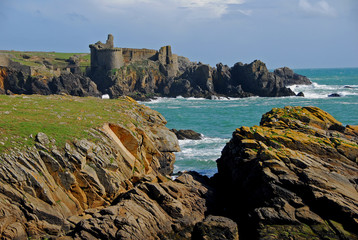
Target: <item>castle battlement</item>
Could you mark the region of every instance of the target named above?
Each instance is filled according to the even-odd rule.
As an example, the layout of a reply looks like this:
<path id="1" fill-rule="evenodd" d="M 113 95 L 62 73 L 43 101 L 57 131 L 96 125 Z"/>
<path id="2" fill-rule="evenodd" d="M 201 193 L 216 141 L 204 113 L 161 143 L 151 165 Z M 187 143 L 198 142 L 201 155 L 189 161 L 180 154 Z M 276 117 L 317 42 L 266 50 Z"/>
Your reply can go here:
<path id="1" fill-rule="evenodd" d="M 172 54 L 170 46 L 163 47 L 159 50 L 147 49 L 120 48 L 114 47 L 113 36 L 109 33 L 106 43 L 98 42 L 94 44 L 89 45 L 91 52 L 91 70 L 101 70 L 108 71 L 113 69 L 117 69 L 125 65 L 138 61 L 146 60 L 159 61 L 164 65 L 168 65 L 169 64 L 174 65 L 170 68 L 174 68 L 174 72 L 177 67 L 177 55 Z"/>

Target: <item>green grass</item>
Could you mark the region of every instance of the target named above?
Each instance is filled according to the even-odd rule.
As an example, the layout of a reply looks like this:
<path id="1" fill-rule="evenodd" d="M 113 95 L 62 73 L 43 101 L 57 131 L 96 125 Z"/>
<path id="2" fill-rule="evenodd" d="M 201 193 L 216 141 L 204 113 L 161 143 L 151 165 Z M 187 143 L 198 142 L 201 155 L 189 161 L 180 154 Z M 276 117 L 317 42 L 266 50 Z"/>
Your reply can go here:
<path id="1" fill-rule="evenodd" d="M 43 66 L 42 62 L 47 61 L 56 68 L 65 68 L 69 63 L 65 61 L 75 55 L 79 57 L 79 64 L 81 68 L 85 69 L 85 67 L 90 66 L 90 53 L 71 53 L 49 52 L 33 52 L 11 51 L 6 51 L 2 50 L 0 53 L 4 53 L 8 55 L 12 61 L 18 62 L 24 65 L 32 67 L 39 67 Z"/>
<path id="2" fill-rule="evenodd" d="M 107 100 L 92 97 L 84 98 L 54 95 L 49 96 L 29 95 L 13 95 L 15 96 L 0 95 L 0 153 L 15 147 L 20 148 L 33 145 L 35 136 L 39 132 L 43 132 L 51 138 L 56 139 L 56 146 L 63 147 L 66 142 L 78 138 L 90 138 L 89 130 L 93 128 L 102 126 L 105 123 L 118 123 L 127 126 L 131 123 L 141 126 L 141 122 L 137 122 L 130 114 L 133 114 L 132 109 L 143 108 L 143 106 L 133 103 L 123 99 Z"/>

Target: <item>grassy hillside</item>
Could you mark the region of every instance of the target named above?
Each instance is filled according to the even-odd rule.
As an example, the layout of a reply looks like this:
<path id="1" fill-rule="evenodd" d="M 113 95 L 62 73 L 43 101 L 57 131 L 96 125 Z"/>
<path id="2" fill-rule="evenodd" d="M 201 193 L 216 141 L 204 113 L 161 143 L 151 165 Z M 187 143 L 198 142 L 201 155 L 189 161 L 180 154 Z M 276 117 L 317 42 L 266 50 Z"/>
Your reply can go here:
<path id="1" fill-rule="evenodd" d="M 135 111 L 135 109 L 146 108 L 127 98 L 111 100 L 105 100 L 91 97 L 87 98 L 83 98 L 68 96 L 53 95 L 49 96 L 31 95 L 16 95 L 10 96 L 4 95 L 0 95 L 0 152 L 3 152 L 10 148 L 28 146 L 34 145 L 34 137 L 39 132 L 44 132 L 50 137 L 55 139 L 58 146 L 63 146 L 66 141 L 76 138 L 84 138 L 89 137 L 88 129 L 101 126 L 107 122 L 119 123 L 125 126 L 141 124 L 133 120 L 136 119 L 135 114 L 142 111 Z"/>
<path id="2" fill-rule="evenodd" d="M 80 66 L 84 68 L 85 67 L 90 66 L 90 53 L 70 53 L 48 52 L 33 52 L 11 51 L 5 51 L 1 50 L 0 54 L 5 54 L 13 61 L 18 62 L 24 65 L 33 67 L 52 66 L 55 68 L 65 68 L 69 63 L 68 59 L 72 58 L 77 60 Z"/>

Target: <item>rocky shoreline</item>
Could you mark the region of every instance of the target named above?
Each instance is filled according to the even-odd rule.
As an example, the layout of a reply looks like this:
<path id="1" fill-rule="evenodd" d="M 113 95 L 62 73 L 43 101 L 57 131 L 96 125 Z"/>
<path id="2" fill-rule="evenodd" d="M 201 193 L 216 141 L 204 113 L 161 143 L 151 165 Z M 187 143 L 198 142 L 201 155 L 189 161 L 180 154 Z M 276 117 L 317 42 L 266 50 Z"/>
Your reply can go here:
<path id="1" fill-rule="evenodd" d="M 129 96 L 137 100 L 146 100 L 157 97 L 191 97 L 213 99 L 220 97 L 236 97 L 241 98 L 253 96 L 270 97 L 295 96 L 296 94 L 287 87 L 291 85 L 311 84 L 310 80 L 306 77 L 295 73 L 287 67 L 277 69 L 270 73 L 265 64 L 257 59 L 249 64 L 237 63 L 231 67 L 220 63 L 213 67 L 206 64 L 193 62 L 186 58 L 172 54 L 170 46 L 165 50 L 161 49 L 157 54 L 167 54 L 163 57 L 134 60 L 114 69 L 99 68 L 94 66 L 83 68 L 81 59 L 77 54 L 66 59 L 62 59 L 63 63 L 62 70 L 57 67 L 58 58 L 53 59 L 51 53 L 41 53 L 42 58 L 35 54 L 17 53 L 17 58 L 11 53 L 0 53 L 0 94 L 39 94 L 43 95 L 58 94 L 65 94 L 75 96 L 92 96 L 99 97 L 107 93 L 111 98 L 117 98 L 121 96 Z M 161 59 L 166 56 L 166 60 Z"/>
<path id="2" fill-rule="evenodd" d="M 5 239 L 125 239 L 307 239 L 357 239 L 358 199 L 358 126 L 344 126 L 327 113 L 315 107 L 289 107 L 273 110 L 263 115 L 259 126 L 238 128 L 222 151 L 222 155 L 217 161 L 218 173 L 210 179 L 193 172 L 182 173 L 174 180 L 170 177 L 175 159 L 173 152 L 180 151 L 176 136 L 165 127 L 166 121 L 160 114 L 127 98 L 127 103 L 123 102 L 123 117 L 128 118 L 130 124 L 106 123 L 102 127 L 90 129 L 90 138 L 68 141 L 63 148 L 57 147 L 54 139 L 40 132 L 36 136 L 34 146 L 23 149 L 12 148 L 0 154 L 0 227 L 0 238 Z"/>

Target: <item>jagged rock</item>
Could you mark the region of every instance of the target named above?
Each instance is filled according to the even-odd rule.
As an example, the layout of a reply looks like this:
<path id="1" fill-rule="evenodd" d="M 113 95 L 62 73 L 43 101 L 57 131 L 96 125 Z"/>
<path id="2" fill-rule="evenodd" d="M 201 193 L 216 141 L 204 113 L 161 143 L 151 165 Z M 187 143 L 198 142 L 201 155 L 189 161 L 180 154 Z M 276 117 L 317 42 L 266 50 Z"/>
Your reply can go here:
<path id="1" fill-rule="evenodd" d="M 159 183 L 153 183 L 143 182 L 131 190 L 118 196 L 113 202 L 111 206 L 104 208 L 93 213 L 92 218 L 84 219 L 78 223 L 71 234 L 76 239 L 96 239 L 94 238 L 106 239 L 186 239 L 190 238 L 192 229 L 196 223 L 204 219 L 204 214 L 207 209 L 206 203 L 213 197 L 213 191 L 197 178 L 197 174 L 187 173 L 178 177 L 176 181 L 167 181 Z"/>
<path id="2" fill-rule="evenodd" d="M 202 135 L 201 134 L 189 129 L 187 130 L 180 130 L 172 129 L 169 131 L 171 131 L 176 135 L 179 140 L 189 139 L 194 140 L 198 140 L 202 139 Z"/>
<path id="3" fill-rule="evenodd" d="M 48 83 L 49 88 L 50 88 L 52 93 L 57 94 L 66 94 L 76 96 L 94 96 L 98 97 L 102 95 L 97 89 L 96 85 L 90 78 L 70 73 L 64 73 L 57 77 L 53 78 L 52 81 Z"/>
<path id="4" fill-rule="evenodd" d="M 195 201 L 188 198 L 197 194 L 196 203 L 198 215 L 193 215 L 192 225 L 203 218 L 205 209 L 200 199 L 206 192 L 206 187 L 194 187 L 196 183 L 186 186 L 182 193 L 187 194 L 182 203 L 174 199 L 182 197 L 178 189 L 182 187 L 176 184 L 160 173 L 169 174 L 172 170 L 172 165 L 174 161 L 173 151 L 179 150 L 178 141 L 174 134 L 165 128 L 166 120 L 157 112 L 139 104 L 127 97 L 131 110 L 123 112 L 123 117 L 128 118 L 128 126 L 112 123 L 96 129 L 88 129 L 91 139 L 83 139 L 67 142 L 64 148 L 58 149 L 53 146 L 54 142 L 42 133 L 37 133 L 35 146 L 19 150 L 14 148 L 0 154 L 0 236 L 5 239 L 44 238 L 54 238 L 69 232 L 71 227 L 80 226 L 83 220 L 89 219 L 88 214 L 95 218 L 101 210 L 111 205 L 114 199 L 120 199 L 121 194 L 131 190 L 137 185 L 144 186 L 137 190 L 143 192 L 148 184 L 156 184 L 168 181 L 164 187 L 168 193 L 162 196 L 167 199 L 169 193 L 176 198 L 161 201 L 161 203 L 171 217 L 182 212 L 176 212 L 176 207 Z M 190 207 L 183 205 L 183 212 L 188 216 Z M 127 236 L 136 232 L 133 224 L 132 233 L 122 233 Z M 117 216 L 119 221 L 126 221 L 125 217 Z M 143 197 L 149 200 L 148 194 L 148 190 Z M 133 200 L 128 206 L 129 209 L 134 204 Z M 166 222 L 168 218 L 163 218 L 160 222 Z M 137 222 L 133 217 L 131 224 Z M 140 216 L 142 211 L 135 212 Z M 146 213 L 149 217 L 151 212 Z M 81 220 L 77 219 L 82 216 Z"/>
<path id="5" fill-rule="evenodd" d="M 279 77 L 283 78 L 285 87 L 286 86 L 295 85 L 309 85 L 313 83 L 306 77 L 295 73 L 294 74 L 293 70 L 287 67 L 282 67 L 284 68 L 279 68 L 274 70 L 274 74 L 278 75 Z"/>
<path id="6" fill-rule="evenodd" d="M 225 239 L 230 240 L 238 240 L 239 238 L 238 232 L 238 228 L 236 223 L 230 219 L 225 217 L 209 215 L 209 216 L 205 218 L 205 220 L 196 224 L 193 233 L 193 237 L 194 239 L 203 240 Z"/>
<path id="7" fill-rule="evenodd" d="M 231 69 L 231 73 L 232 81 L 237 85 L 241 85 L 242 90 L 253 94 L 259 96 L 268 97 L 291 96 L 295 95 L 293 91 L 288 88 L 286 88 L 283 79 L 277 75 L 268 71 L 265 64 L 259 60 L 255 60 L 255 61 L 249 64 L 245 64 L 239 63 L 235 64 Z"/>
<path id="8" fill-rule="evenodd" d="M 282 109 L 275 109 L 263 115 L 259 126 L 250 127 L 241 127 L 234 132 L 232 138 L 222 152 L 222 156 L 217 160 L 218 168 L 218 174 L 216 178 L 220 187 L 222 200 L 225 204 L 228 216 L 238 217 L 239 227 L 242 231 L 239 238 L 280 239 L 298 239 L 302 236 L 312 239 L 321 239 L 326 237 L 334 239 L 356 239 L 358 235 L 358 184 L 358 168 L 357 164 L 358 148 L 357 127 L 345 127 L 330 115 L 316 107 L 286 107 Z"/>

